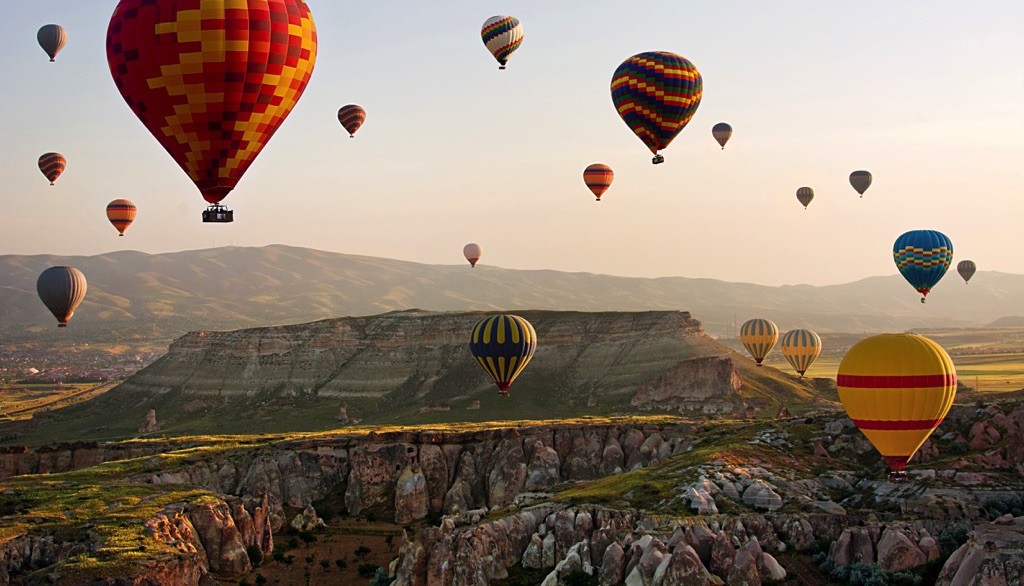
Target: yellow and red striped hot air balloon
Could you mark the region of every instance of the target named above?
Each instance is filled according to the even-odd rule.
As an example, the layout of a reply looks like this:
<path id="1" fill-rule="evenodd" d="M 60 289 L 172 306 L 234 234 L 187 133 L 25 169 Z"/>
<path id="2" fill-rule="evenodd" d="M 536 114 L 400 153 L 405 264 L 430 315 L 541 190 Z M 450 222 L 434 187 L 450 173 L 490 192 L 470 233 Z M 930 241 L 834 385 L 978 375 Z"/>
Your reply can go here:
<path id="1" fill-rule="evenodd" d="M 756 318 L 747 321 L 741 326 L 740 341 L 755 360 L 758 366 L 761 366 L 763 360 L 775 345 L 779 336 L 777 327 L 771 320 Z"/>
<path id="2" fill-rule="evenodd" d="M 599 163 L 594 163 L 585 168 L 583 175 L 584 182 L 595 196 L 597 201 L 600 201 L 603 194 L 610 186 L 614 178 L 614 171 L 607 165 Z"/>
<path id="3" fill-rule="evenodd" d="M 854 423 L 875 447 L 894 471 L 900 471 L 947 414 L 953 403 L 957 384 L 956 373 L 950 357 L 940 345 L 927 337 L 915 334 L 882 334 L 865 339 L 853 346 L 842 359 L 837 376 L 840 402 Z"/>
<path id="4" fill-rule="evenodd" d="M 67 162 L 65 157 L 59 153 L 53 152 L 48 152 L 40 156 L 38 160 L 38 166 L 40 170 L 50 182 L 50 185 L 54 185 L 54 183 L 65 170 Z"/>
<path id="5" fill-rule="evenodd" d="M 124 232 L 134 220 L 137 214 L 137 208 L 130 200 L 124 199 L 115 199 L 108 204 L 106 208 L 106 216 L 111 223 L 118 231 L 120 236 L 124 237 Z"/>
<path id="6" fill-rule="evenodd" d="M 789 330 L 782 338 L 781 352 L 794 369 L 802 378 L 809 367 L 820 354 L 822 349 L 821 339 L 815 332 L 805 329 Z"/>

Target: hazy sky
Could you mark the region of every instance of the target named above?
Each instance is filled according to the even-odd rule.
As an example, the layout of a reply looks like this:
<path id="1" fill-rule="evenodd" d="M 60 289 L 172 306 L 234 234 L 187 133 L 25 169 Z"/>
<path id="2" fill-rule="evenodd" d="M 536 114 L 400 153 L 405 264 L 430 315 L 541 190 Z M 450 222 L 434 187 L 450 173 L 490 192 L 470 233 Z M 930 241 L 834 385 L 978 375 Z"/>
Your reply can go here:
<path id="1" fill-rule="evenodd" d="M 125 105 L 107 70 L 103 38 L 115 3 L 110 0 L 5 0 L 0 27 L 0 137 L 3 213 L 0 217 L 0 253 L 94 254 L 126 248 L 149 252 L 277 243 L 432 263 L 462 263 L 461 248 L 469 240 L 484 246 L 483 263 L 515 268 L 542 268 L 636 276 L 681 275 L 763 283 L 833 283 L 895 272 L 890 246 L 900 233 L 914 228 L 938 228 L 953 239 L 956 259 L 973 258 L 981 269 L 1024 273 L 1024 3 L 1014 0 L 968 4 L 961 2 L 688 1 L 459 2 L 308 0 L 319 34 L 319 59 L 304 97 L 225 203 L 235 210 L 235 224 L 201 224 L 204 203 L 193 185 Z M 649 152 L 618 118 L 608 93 L 612 71 L 629 55 L 648 50 L 671 50 L 692 60 L 704 77 L 704 100 L 692 121 L 665 152 L 667 163 L 652 167 Z M 514 14 L 525 26 L 525 41 L 502 72 L 480 41 L 479 25 L 494 14 Z M 122 239 L 104 217 L 105 204 L 115 197 L 130 197 L 139 207 L 139 218 Z M 34 40 L 39 26 L 53 21 L 68 28 L 69 44 L 52 64 Z M 582 182 L 582 169 L 592 161 L 610 164 L 616 181 L 598 204 Z M 362 104 L 369 119 L 352 141 L 337 123 L 336 109 L 346 103 Z M 40 153 L 61 151 L 70 163 L 54 188 L 35 167 Z M 862 200 L 847 183 L 851 170 L 870 169 L 875 181 Z M 725 152 L 711 138 L 711 125 L 729 121 L 736 131 Z M 802 184 L 813 187 L 817 196 L 806 212 L 793 195 Z"/>

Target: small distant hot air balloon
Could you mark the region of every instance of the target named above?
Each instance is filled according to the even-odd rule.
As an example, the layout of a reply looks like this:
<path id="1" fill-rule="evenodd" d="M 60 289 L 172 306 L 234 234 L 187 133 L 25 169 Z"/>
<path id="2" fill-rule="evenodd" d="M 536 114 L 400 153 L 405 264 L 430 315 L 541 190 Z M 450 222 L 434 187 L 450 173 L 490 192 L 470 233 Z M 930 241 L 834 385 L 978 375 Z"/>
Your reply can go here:
<path id="1" fill-rule="evenodd" d="M 50 181 L 50 185 L 54 185 L 54 183 L 64 171 L 66 167 L 66 160 L 64 156 L 58 153 L 52 152 L 48 152 L 40 156 L 38 160 L 38 166 L 43 175 Z"/>
<path id="2" fill-rule="evenodd" d="M 630 57 L 615 70 L 611 83 L 611 93 L 614 105 L 619 115 L 626 124 L 655 155 L 651 163 L 656 164 L 663 162 L 665 158 L 657 152 L 666 148 L 692 118 L 700 103 L 702 95 L 702 78 L 696 67 L 684 57 L 668 52 L 645 52 Z"/>
<path id="3" fill-rule="evenodd" d="M 839 398 L 848 416 L 880 453 L 893 471 L 900 471 L 947 414 L 954 401 L 957 385 L 956 372 L 950 357 L 940 345 L 926 337 L 915 334 L 882 334 L 865 339 L 854 345 L 842 359 L 837 376 Z"/>
<path id="4" fill-rule="evenodd" d="M 820 354 L 822 349 L 821 339 L 815 332 L 805 329 L 796 329 L 788 331 L 782 338 L 781 345 L 781 352 L 802 379 L 806 371 Z"/>
<path id="5" fill-rule="evenodd" d="M 366 119 L 366 111 L 359 105 L 350 104 L 340 108 L 338 112 L 338 120 L 344 128 L 350 134 L 350 138 L 354 138 L 354 133 L 359 129 Z"/>
<path id="6" fill-rule="evenodd" d="M 120 236 L 124 237 L 124 232 L 135 219 L 137 212 L 137 208 L 130 200 L 124 199 L 115 199 L 108 204 L 106 208 L 106 214 L 108 219 L 111 223 L 118 231 Z"/>
<path id="7" fill-rule="evenodd" d="M 870 186 L 872 182 L 872 177 L 871 173 L 865 170 L 858 170 L 851 173 L 849 179 L 851 186 L 860 194 L 861 198 L 865 192 Z"/>
<path id="8" fill-rule="evenodd" d="M 713 136 L 720 145 L 723 151 L 726 144 L 732 135 L 733 129 L 728 123 L 722 122 L 713 125 L 712 132 Z"/>
<path id="9" fill-rule="evenodd" d="M 597 201 L 600 201 L 603 194 L 610 186 L 614 178 L 614 171 L 607 165 L 599 163 L 595 163 L 588 166 L 584 171 L 583 176 L 585 183 L 595 196 Z"/>
<path id="10" fill-rule="evenodd" d="M 974 262 L 970 260 L 963 260 L 958 263 L 957 267 L 957 271 L 967 284 L 976 271 L 976 266 Z"/>
<path id="11" fill-rule="evenodd" d="M 119 0 L 107 28 L 106 46 L 108 65 L 116 86 L 132 111 L 194 183 L 209 206 L 203 213 L 203 222 L 232 222 L 234 213 L 219 203 L 230 193 L 300 99 L 314 69 L 318 41 L 312 15 L 304 0 L 239 1 L 151 0 Z"/>
<path id="12" fill-rule="evenodd" d="M 797 189 L 796 196 L 799 202 L 804 206 L 805 210 L 814 197 L 814 192 L 812 188 L 807 186 Z"/>
<path id="13" fill-rule="evenodd" d="M 524 36 L 523 26 L 517 18 L 510 16 L 503 16 L 499 15 L 487 19 L 481 28 L 481 36 L 484 44 L 498 62 L 500 70 L 505 70 L 507 62 L 511 55 L 522 43 Z"/>
<path id="14" fill-rule="evenodd" d="M 486 317 L 476 324 L 471 334 L 470 349 L 473 355 L 498 387 L 500 396 L 507 396 L 509 386 L 527 365 L 535 353 L 537 345 L 537 335 L 532 325 L 525 319 L 519 316 L 510 314 L 497 314 Z"/>
<path id="15" fill-rule="evenodd" d="M 902 234 L 895 242 L 893 248 L 894 260 L 901 274 L 922 295 L 921 302 L 923 303 L 930 290 L 939 282 L 950 266 L 953 258 L 953 246 L 949 238 L 941 232 L 930 230 L 914 230 Z"/>
<path id="16" fill-rule="evenodd" d="M 756 318 L 747 321 L 741 326 L 740 341 L 755 360 L 757 366 L 761 366 L 763 360 L 775 345 L 779 336 L 777 327 L 771 320 Z"/>
<path id="17" fill-rule="evenodd" d="M 65 327 L 84 298 L 87 290 L 87 282 L 83 273 L 76 268 L 68 266 L 55 266 L 44 270 L 37 279 L 37 292 L 44 305 L 51 311 L 58 321 L 58 327 Z"/>
<path id="18" fill-rule="evenodd" d="M 66 31 L 62 26 L 55 24 L 47 24 L 40 28 L 37 33 L 37 41 L 50 58 L 50 62 L 54 62 L 56 56 L 66 45 L 68 36 Z"/>
<path id="19" fill-rule="evenodd" d="M 482 247 L 475 243 L 470 243 L 465 245 L 463 251 L 465 257 L 473 268 L 482 256 Z"/>

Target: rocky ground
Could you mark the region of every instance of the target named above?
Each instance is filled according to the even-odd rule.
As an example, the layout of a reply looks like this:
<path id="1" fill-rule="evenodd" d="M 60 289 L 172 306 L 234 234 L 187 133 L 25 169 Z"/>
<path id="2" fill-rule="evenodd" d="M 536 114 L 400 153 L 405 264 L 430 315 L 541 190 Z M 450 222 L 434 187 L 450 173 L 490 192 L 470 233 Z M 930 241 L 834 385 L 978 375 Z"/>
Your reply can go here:
<path id="1" fill-rule="evenodd" d="M 160 453 L 147 453 L 140 443 L 99 447 L 121 458 L 72 471 L 42 475 L 16 475 L 0 483 L 0 584 L 79 583 L 188 584 L 282 583 L 366 583 L 410 585 L 557 584 L 844 584 L 1013 584 L 1021 581 L 1024 535 L 1024 407 L 1008 403 L 957 406 L 909 468 L 909 482 L 889 483 L 879 457 L 847 419 L 833 411 L 768 421 L 695 422 L 672 418 L 632 418 L 408 430 L 404 429 L 269 437 L 195 438 L 160 444 Z M 369 552 L 359 557 L 348 540 L 360 532 L 355 522 L 377 527 L 364 535 Z"/>

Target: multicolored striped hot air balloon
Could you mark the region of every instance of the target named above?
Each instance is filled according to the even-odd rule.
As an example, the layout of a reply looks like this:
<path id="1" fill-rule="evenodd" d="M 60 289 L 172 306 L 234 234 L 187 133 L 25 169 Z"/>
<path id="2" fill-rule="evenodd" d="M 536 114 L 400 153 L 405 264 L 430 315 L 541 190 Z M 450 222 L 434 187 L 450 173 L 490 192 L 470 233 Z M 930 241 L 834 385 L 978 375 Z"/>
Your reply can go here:
<path id="1" fill-rule="evenodd" d="M 464 246 L 463 252 L 466 259 L 471 265 L 471 267 L 475 267 L 475 264 L 478 262 L 482 255 L 482 248 L 479 244 L 473 243 L 469 243 Z"/>
<path id="2" fill-rule="evenodd" d="M 957 271 L 967 284 L 976 272 L 976 264 L 970 260 L 963 260 L 958 263 L 957 267 Z"/>
<path id="3" fill-rule="evenodd" d="M 799 202 L 804 206 L 805 210 L 814 197 L 814 192 L 812 188 L 807 186 L 797 189 L 796 196 Z"/>
<path id="4" fill-rule="evenodd" d="M 360 105 L 349 104 L 340 108 L 338 112 L 338 120 L 346 131 L 350 133 L 350 138 L 354 138 L 354 133 L 359 129 L 366 119 L 366 112 Z"/>
<path id="5" fill-rule="evenodd" d="M 953 259 L 953 246 L 949 238 L 941 232 L 930 230 L 913 230 L 903 234 L 894 242 L 893 251 L 895 263 L 903 277 L 922 295 L 921 301 L 923 304 L 930 290 L 939 282 L 950 266 Z"/>
<path id="6" fill-rule="evenodd" d="M 499 15 L 487 19 L 481 28 L 481 36 L 484 44 L 498 62 L 500 70 L 505 70 L 507 62 L 513 52 L 522 44 L 524 37 L 523 26 L 516 17 Z"/>
<path id="7" fill-rule="evenodd" d="M 755 360 L 758 367 L 762 362 L 777 342 L 779 337 L 778 328 L 771 320 L 760 318 L 756 318 L 747 321 L 741 326 L 740 341 Z"/>
<path id="8" fill-rule="evenodd" d="M 509 386 L 523 370 L 534 355 L 537 345 L 537 335 L 532 325 L 525 319 L 519 316 L 510 314 L 497 314 L 486 317 L 476 324 L 471 334 L 470 349 L 473 355 L 498 387 L 500 396 L 507 396 Z"/>
<path id="9" fill-rule="evenodd" d="M 625 123 L 655 155 L 651 163 L 656 164 L 663 162 L 665 158 L 657 152 L 666 148 L 692 118 L 700 103 L 702 95 L 702 78 L 696 67 L 685 58 L 671 52 L 645 52 L 630 57 L 615 70 L 611 83 L 612 100 L 618 113 Z"/>
<path id="10" fill-rule="evenodd" d="M 87 282 L 83 273 L 76 268 L 68 266 L 56 266 L 48 268 L 41 273 L 37 280 L 37 293 L 44 304 L 58 320 L 58 327 L 66 327 L 78 306 L 83 301 L 87 291 Z"/>
<path id="11" fill-rule="evenodd" d="M 781 352 L 802 379 L 807 370 L 822 351 L 822 345 L 820 337 L 813 331 L 805 329 L 795 329 L 787 332 L 783 335 L 781 343 Z"/>
<path id="12" fill-rule="evenodd" d="M 315 65 L 317 38 L 312 15 L 304 0 L 235 0 L 231 1 L 165 0 L 120 0 L 112 15 L 107 32 L 106 46 L 109 71 L 128 106 L 195 184 L 205 200 L 216 207 L 230 193 L 302 96 Z M 229 221 L 229 216 L 218 214 L 204 215 L 204 221 Z"/>
<path id="13" fill-rule="evenodd" d="M 50 58 L 50 62 L 54 62 L 57 54 L 63 49 L 67 42 L 68 36 L 66 30 L 62 26 L 55 24 L 47 24 L 40 28 L 37 33 L 37 40 L 39 44 Z"/>
<path id="14" fill-rule="evenodd" d="M 947 414 L 954 401 L 957 384 L 956 372 L 950 357 L 940 345 L 926 337 L 915 334 L 882 334 L 865 339 L 853 346 L 841 361 L 837 376 L 839 398 L 848 416 L 880 453 L 893 471 L 900 471 Z"/>
<path id="15" fill-rule="evenodd" d="M 723 151 L 726 144 L 732 135 L 733 129 L 728 123 L 721 122 L 714 125 L 712 129 L 712 135 L 721 147 Z"/>
<path id="16" fill-rule="evenodd" d="M 38 160 L 38 166 L 43 175 L 50 181 L 50 185 L 54 185 L 54 183 L 65 170 L 67 161 L 63 155 L 53 152 L 48 152 L 40 156 Z"/>
<path id="17" fill-rule="evenodd" d="M 106 216 L 111 223 L 118 231 L 120 236 L 124 237 L 124 232 L 134 220 L 137 214 L 137 208 L 130 200 L 124 199 L 115 199 L 108 204 L 106 208 Z"/>
<path id="18" fill-rule="evenodd" d="M 852 187 L 863 197 L 863 195 L 870 186 L 872 182 L 872 177 L 871 173 L 865 170 L 858 170 L 851 173 L 849 180 Z"/>
<path id="19" fill-rule="evenodd" d="M 601 201 L 601 197 L 610 186 L 614 178 L 614 171 L 607 165 L 599 163 L 590 164 L 584 171 L 583 176 L 585 183 L 595 196 L 597 201 Z"/>

